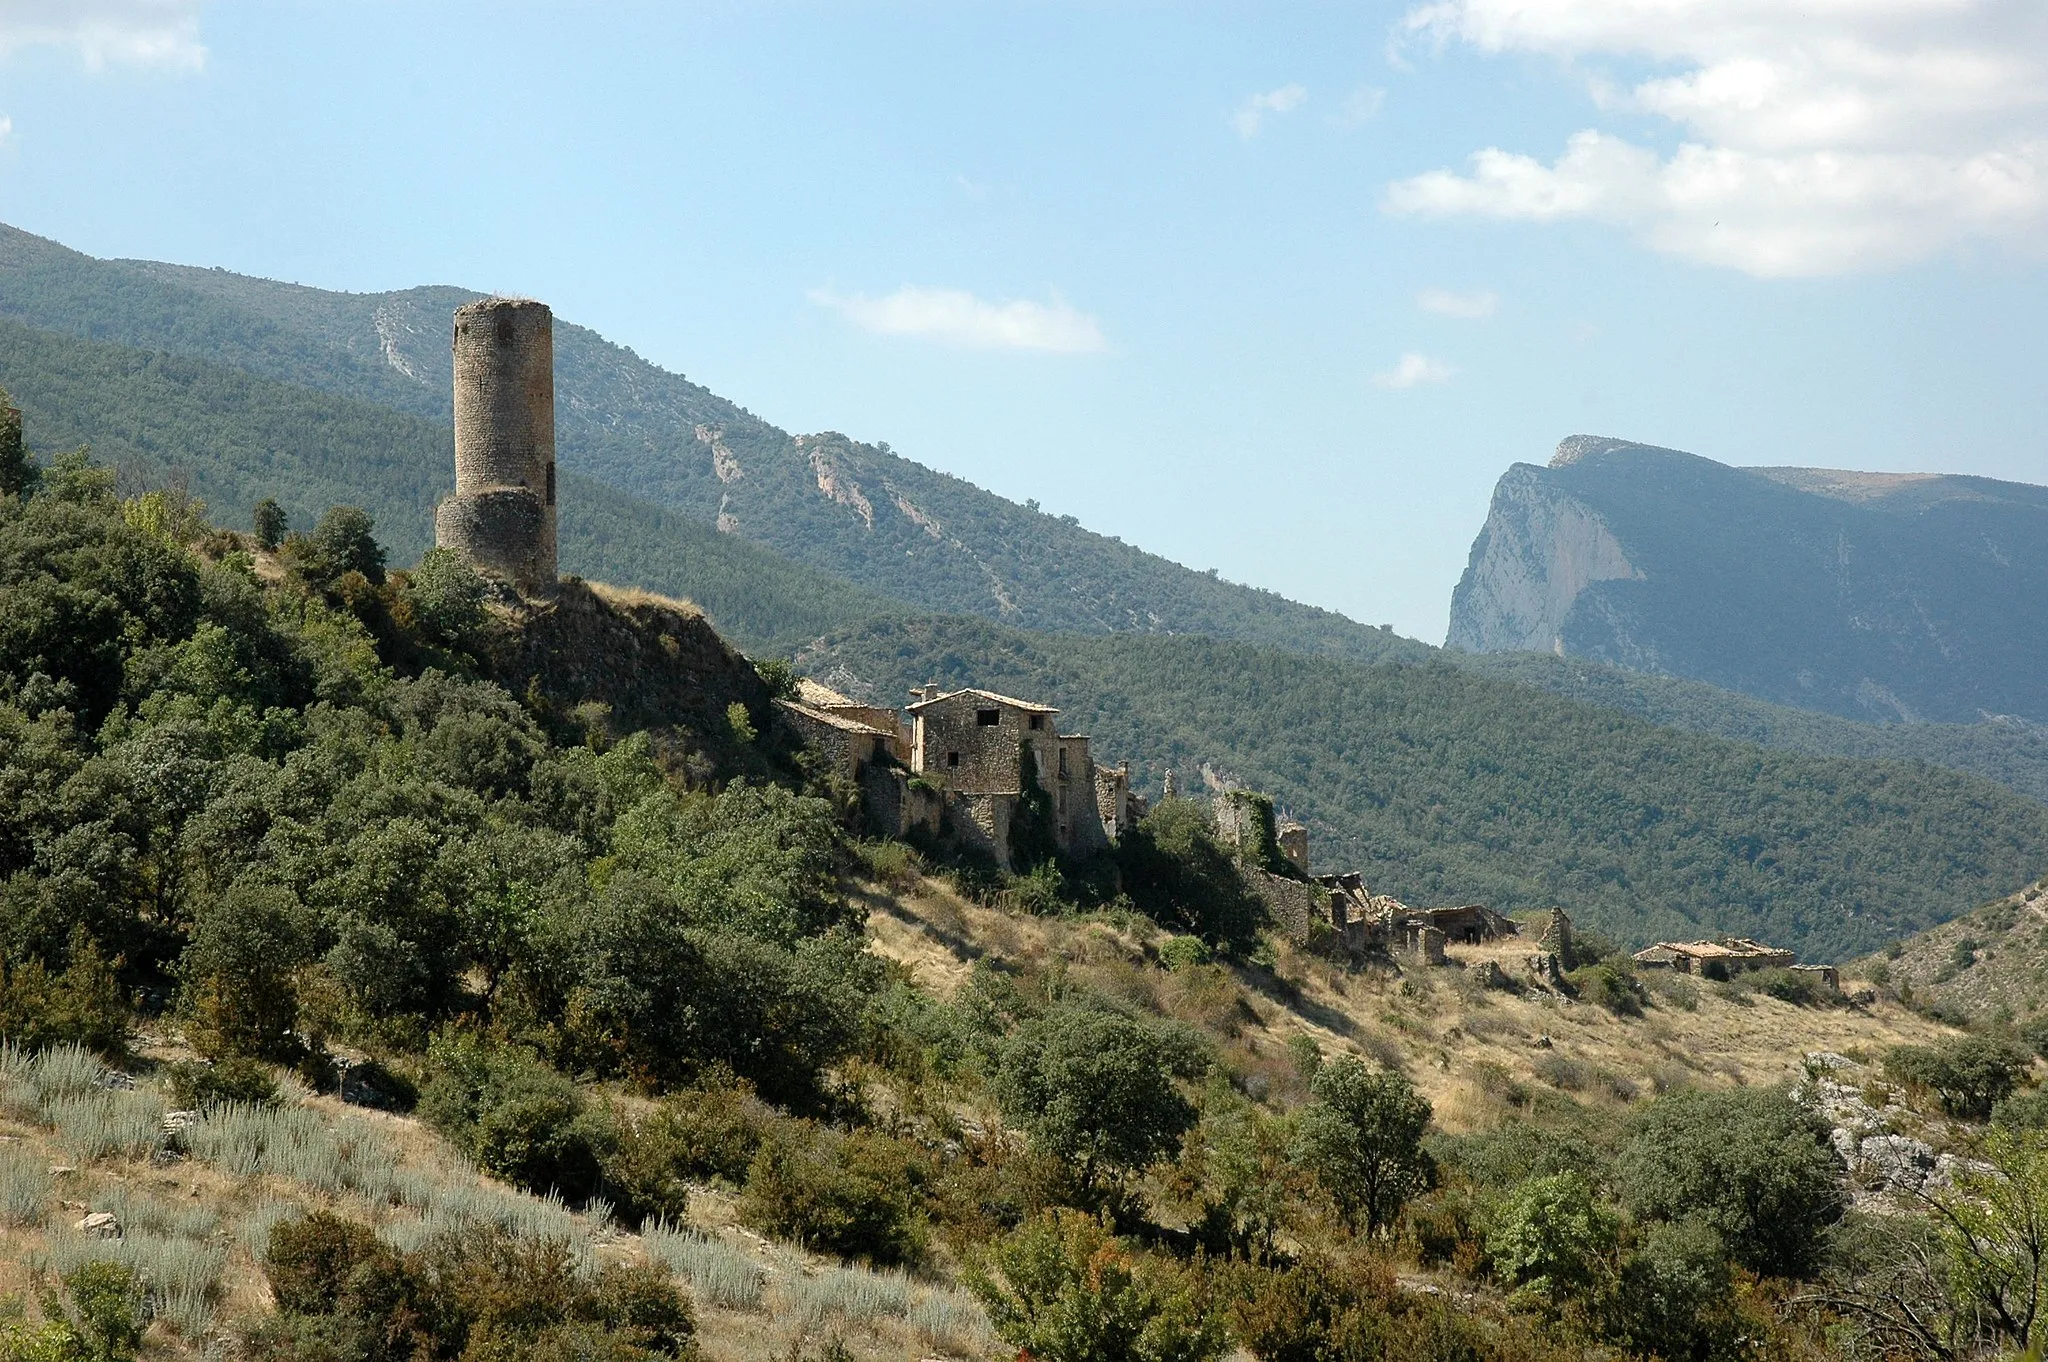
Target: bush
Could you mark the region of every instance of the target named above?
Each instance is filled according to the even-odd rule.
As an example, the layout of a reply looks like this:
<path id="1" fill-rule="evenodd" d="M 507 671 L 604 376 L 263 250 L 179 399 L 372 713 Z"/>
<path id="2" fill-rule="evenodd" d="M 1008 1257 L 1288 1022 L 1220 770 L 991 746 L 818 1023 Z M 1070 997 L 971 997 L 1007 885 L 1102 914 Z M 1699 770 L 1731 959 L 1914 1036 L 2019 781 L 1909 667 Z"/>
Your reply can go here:
<path id="1" fill-rule="evenodd" d="M 1343 1058 L 1323 1066 L 1311 1085 L 1311 1100 L 1300 1115 L 1294 1150 L 1296 1161 L 1326 1190 L 1347 1223 L 1369 1235 L 1391 1228 L 1403 1204 L 1431 1184 L 1435 1163 L 1421 1144 L 1433 1110 L 1400 1072 L 1370 1073 L 1357 1059 Z"/>
<path id="2" fill-rule="evenodd" d="M 120 962 L 107 960 L 81 928 L 73 929 L 66 967 L 53 975 L 41 961 L 30 958 L 14 964 L 0 958 L 0 1037 L 27 1049 L 41 1049 L 60 1044 L 80 1044 L 112 1059 L 125 1055 L 129 1018 L 128 1002 L 115 974 Z"/>
<path id="3" fill-rule="evenodd" d="M 1604 962 L 1575 968 L 1566 977 L 1582 999 L 1621 1016 L 1640 1017 L 1648 994 L 1632 972 L 1611 962 Z"/>
<path id="4" fill-rule="evenodd" d="M 1392 1356 L 1397 1326 L 1392 1310 L 1400 1294 L 1391 1270 L 1380 1260 L 1355 1254 L 1343 1258 L 1313 1251 L 1284 1267 L 1241 1270 L 1234 1274 L 1230 1316 L 1233 1336 L 1260 1362 L 1358 1362 Z"/>
<path id="5" fill-rule="evenodd" d="M 801 1122 L 786 1122 L 769 1132 L 749 1168 L 740 1208 L 742 1220 L 760 1232 L 797 1241 L 812 1249 L 884 1265 L 916 1262 L 922 1255 L 927 1237 L 916 1194 L 927 1174 L 916 1148 L 869 1130 L 842 1137 Z"/>
<path id="6" fill-rule="evenodd" d="M 599 1115 L 588 1112 L 574 1084 L 530 1051 L 469 1032 L 451 1032 L 437 1039 L 429 1053 L 429 1076 L 419 1097 L 422 1116 L 486 1170 L 533 1192 L 556 1191 L 576 1201 L 593 1194 L 600 1184 L 600 1151 L 607 1142 L 607 1127 Z"/>
<path id="7" fill-rule="evenodd" d="M 1811 972 L 1773 968 L 1754 971 L 1742 976 L 1741 982 L 1754 991 L 1795 1006 L 1814 1008 L 1829 1005 L 1834 999 L 1820 978 Z"/>
<path id="8" fill-rule="evenodd" d="M 2011 1130 L 2048 1130 L 2048 1088 L 2036 1088 L 2015 1094 L 1997 1103 L 1992 1112 L 1992 1123 Z"/>
<path id="9" fill-rule="evenodd" d="M 1898 1046 L 1888 1052 L 1883 1063 L 1886 1075 L 1897 1082 L 1920 1086 L 1933 1092 L 1948 1115 L 1980 1121 L 1989 1117 L 1996 1104 L 2011 1094 L 2030 1065 L 2030 1056 L 2011 1042 L 1965 1035 L 1933 1046 Z"/>
<path id="10" fill-rule="evenodd" d="M 611 1263 L 585 1274 L 564 1241 L 520 1238 L 499 1227 L 446 1232 L 409 1254 L 380 1241 L 369 1228 L 323 1211 L 273 1227 L 262 1264 L 278 1306 L 278 1316 L 255 1326 L 244 1340 L 250 1355 L 298 1362 L 333 1362 L 344 1357 L 379 1362 L 428 1357 L 462 1358 L 469 1362 L 630 1362 L 634 1359 L 693 1357 L 695 1324 L 687 1302 L 660 1267 Z"/>
<path id="11" fill-rule="evenodd" d="M 277 1099 L 277 1086 L 271 1072 L 261 1063 L 245 1057 L 234 1057 L 211 1064 L 184 1062 L 169 1065 L 167 1075 L 174 1099 L 180 1107 L 196 1109 L 229 1102 L 257 1105 L 273 1105 Z"/>
<path id="12" fill-rule="evenodd" d="M 1638 1111 L 1616 1163 L 1616 1180 L 1624 1202 L 1639 1219 L 1672 1222 L 1695 1218 L 1719 1234 L 1737 1262 L 1761 1274 L 1795 1278 L 1811 1275 L 1825 1249 L 1828 1231 L 1842 1216 L 1841 1165 L 1828 1142 L 1829 1126 L 1780 1090 L 1697 1091 L 1662 1096 Z"/>
<path id="13" fill-rule="evenodd" d="M 1221 1314 L 1198 1276 L 1171 1263 L 1131 1251 L 1094 1218 L 1063 1209 L 1039 1217 L 991 1247 L 969 1271 L 966 1282 L 988 1311 L 991 1325 L 1004 1340 L 1038 1362 L 1203 1362 L 1221 1356 L 1228 1345 Z"/>
<path id="14" fill-rule="evenodd" d="M 1191 799 L 1164 799 L 1120 840 L 1117 857 L 1126 891 L 1142 912 L 1171 929 L 1196 934 L 1212 945 L 1241 950 L 1251 947 L 1264 913 L 1259 900 L 1249 892 L 1232 856 L 1216 839 L 1213 820 L 1207 807 Z"/>
<path id="15" fill-rule="evenodd" d="M 1618 1220 L 1599 1204 L 1591 1184 L 1578 1172 L 1565 1172 L 1524 1182 L 1501 1208 L 1486 1242 L 1496 1271 L 1524 1299 L 1541 1303 L 1553 1315 L 1568 1301 L 1588 1298 L 1603 1284 L 1601 1279 L 1618 1238 Z"/>
<path id="16" fill-rule="evenodd" d="M 1208 946 L 1199 937 L 1188 935 L 1178 935 L 1169 938 L 1159 949 L 1160 962 L 1170 971 L 1176 972 L 1208 963 L 1212 957 Z"/>
<path id="17" fill-rule="evenodd" d="M 1175 1072 L 1190 1069 L 1188 1055 L 1154 1027 L 1113 1014 L 1067 1004 L 1024 1023 L 1003 1051 L 995 1086 L 1006 1118 L 1030 1132 L 1043 1148 L 1076 1166 L 1084 1193 L 1142 1170 L 1170 1153 L 1197 1118 L 1195 1110 L 1174 1084 Z"/>
<path id="18" fill-rule="evenodd" d="M 681 1223 L 687 1215 L 690 1182 L 717 1179 L 736 1185 L 743 1183 L 774 1118 L 745 1085 L 734 1083 L 698 1088 L 672 1094 L 653 1112 L 636 1121 L 619 1125 L 614 1144 L 603 1158 L 605 1190 L 628 1219 L 640 1220 L 653 1216 Z"/>

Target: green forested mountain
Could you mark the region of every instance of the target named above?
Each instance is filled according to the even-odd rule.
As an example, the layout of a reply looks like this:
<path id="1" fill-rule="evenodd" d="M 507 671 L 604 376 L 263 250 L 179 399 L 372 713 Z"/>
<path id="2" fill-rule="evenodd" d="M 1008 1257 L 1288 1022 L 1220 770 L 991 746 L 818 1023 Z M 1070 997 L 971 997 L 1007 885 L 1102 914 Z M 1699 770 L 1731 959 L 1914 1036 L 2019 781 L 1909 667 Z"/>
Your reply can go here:
<path id="1" fill-rule="evenodd" d="M 1683 452 L 1577 435 L 1563 442 L 1547 468 L 1518 463 L 1503 476 L 1452 605 L 1449 642 L 1472 651 L 1552 651 L 1650 672 L 1697 679 L 1774 702 L 1861 719 L 1972 722 L 2000 715 L 2048 723 L 2048 488 L 1981 478 L 1795 468 L 1736 468 Z"/>
<path id="2" fill-rule="evenodd" d="M 228 523 L 239 523 L 260 497 L 276 496 L 299 527 L 338 503 L 369 509 L 396 562 L 413 562 L 432 541 L 432 508 L 453 484 L 452 438 L 446 425 L 195 360 L 73 338 L 0 320 L 0 382 L 23 409 L 31 443 L 46 450 L 83 444 L 139 481 L 181 478 Z M 563 570 L 692 598 L 733 640 L 758 651 L 785 651 L 844 623 L 901 609 L 883 597 L 794 564 L 694 520 L 573 473 L 564 477 L 560 531 Z"/>
<path id="3" fill-rule="evenodd" d="M 981 615 L 1027 627 L 1076 631 L 1199 632 L 1342 656 L 1375 658 L 1395 641 L 1384 631 L 1263 591 L 1218 580 L 896 456 L 887 449 L 834 434 L 793 437 L 743 408 L 586 330 L 557 320 L 556 339 L 559 453 L 563 467 L 862 586 L 928 610 Z M 99 260 L 11 228 L 0 227 L 0 314 L 34 327 L 197 359 L 438 421 L 447 421 L 450 405 L 449 314 L 476 292 L 444 286 L 356 296 L 164 263 Z"/>
<path id="4" fill-rule="evenodd" d="M 1130 759 L 1138 785 L 1155 790 L 1166 769 L 1198 788 L 1205 772 L 1269 791 L 1311 827 L 1317 869 L 1362 869 L 1375 889 L 1423 904 L 1481 900 L 1510 911 L 1556 904 L 1628 940 L 1719 932 L 1764 936 L 1822 959 L 1850 954 L 1955 915 L 2031 879 L 2048 855 L 2048 808 L 1982 779 L 1915 763 L 1804 756 L 1667 728 L 1434 660 L 1421 663 L 1353 664 L 1208 639 L 1048 637 L 962 620 L 904 619 L 834 636 L 799 656 L 799 665 L 833 685 L 889 702 L 926 679 L 1042 697 L 1063 707 L 1062 729 L 1092 734 L 1100 760 Z"/>
<path id="5" fill-rule="evenodd" d="M 2012 719 L 1975 723 L 1870 723 L 1772 703 L 1703 682 L 1651 674 L 1545 653 L 1469 654 L 1452 650 L 1443 654 L 1448 660 L 1485 674 L 1627 713 L 1660 725 L 1804 754 L 1924 762 L 1984 777 L 2048 803 L 2048 727 Z"/>

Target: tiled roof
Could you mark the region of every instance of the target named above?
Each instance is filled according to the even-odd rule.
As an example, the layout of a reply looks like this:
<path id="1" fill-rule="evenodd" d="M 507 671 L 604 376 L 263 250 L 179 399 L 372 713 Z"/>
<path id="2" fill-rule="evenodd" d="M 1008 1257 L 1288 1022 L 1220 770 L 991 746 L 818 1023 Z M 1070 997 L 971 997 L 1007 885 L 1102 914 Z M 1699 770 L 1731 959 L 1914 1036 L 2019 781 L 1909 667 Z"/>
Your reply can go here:
<path id="1" fill-rule="evenodd" d="M 915 702 L 906 708 L 915 711 L 966 696 L 1037 713 L 1055 714 L 1060 711 L 1056 708 L 981 689 L 969 688 L 941 695 L 932 699 Z"/>

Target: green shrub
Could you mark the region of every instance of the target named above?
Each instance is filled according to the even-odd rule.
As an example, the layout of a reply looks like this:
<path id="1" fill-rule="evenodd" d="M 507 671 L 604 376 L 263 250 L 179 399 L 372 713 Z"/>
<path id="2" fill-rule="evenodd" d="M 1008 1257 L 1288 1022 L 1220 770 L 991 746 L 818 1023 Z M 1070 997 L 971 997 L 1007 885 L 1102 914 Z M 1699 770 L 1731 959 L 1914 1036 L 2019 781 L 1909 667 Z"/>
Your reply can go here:
<path id="1" fill-rule="evenodd" d="M 774 1118 L 745 1085 L 733 1083 L 696 1088 L 669 1095 L 656 1110 L 635 1121 L 619 1123 L 615 1142 L 602 1158 L 605 1189 L 621 1213 L 634 1221 L 656 1216 L 680 1223 L 687 1217 L 690 1182 L 717 1179 L 735 1185 L 742 1183 Z"/>
<path id="2" fill-rule="evenodd" d="M 65 968 L 53 974 L 38 960 L 31 958 L 12 963 L 0 957 L 0 1038 L 32 1050 L 67 1043 L 79 1044 L 114 1059 L 125 1055 L 129 1020 L 128 1002 L 115 974 L 120 962 L 107 960 L 81 928 L 74 930 Z"/>
<path id="3" fill-rule="evenodd" d="M 1078 1212 L 1063 1210 L 1042 1215 L 990 1247 L 969 1272 L 967 1283 L 984 1305 L 997 1335 L 1037 1362 L 1202 1362 L 1222 1356 L 1228 1344 L 1221 1310 L 1198 1275 L 1162 1259 L 1134 1252 L 1111 1235 L 1101 1222 Z"/>
<path id="4" fill-rule="evenodd" d="M 2029 1066 L 2030 1057 L 2012 1042 L 1976 1036 L 1963 1036 L 1931 1046 L 1898 1046 L 1888 1052 L 1883 1062 L 1886 1075 L 1895 1081 L 1932 1090 L 1946 1113 L 1960 1118 L 1980 1120 L 1988 1118 L 1996 1104 L 2010 1095 Z"/>
<path id="5" fill-rule="evenodd" d="M 1041 1147 L 1074 1165 L 1085 1192 L 1136 1173 L 1169 1154 L 1196 1119 L 1196 1111 L 1173 1083 L 1177 1072 L 1191 1073 L 1190 1057 L 1160 1030 L 1128 1018 L 1084 1007 L 1063 1005 L 1024 1023 L 1003 1050 L 995 1085 L 1006 1118 L 1029 1132 Z"/>
<path id="6" fill-rule="evenodd" d="M 1251 948 L 1263 917 L 1263 907 L 1247 888 L 1232 855 L 1217 841 L 1213 818 L 1205 805 L 1191 799 L 1164 799 L 1120 840 L 1117 856 L 1125 888 L 1139 909 L 1167 928 L 1198 935 L 1211 944 L 1238 950 Z"/>
<path id="7" fill-rule="evenodd" d="M 1169 938 L 1159 949 L 1160 962 L 1170 971 L 1178 971 L 1208 963 L 1211 958 L 1211 950 L 1199 937 L 1190 935 L 1178 935 Z"/>
<path id="8" fill-rule="evenodd" d="M 258 1105 L 271 1105 L 277 1101 L 277 1085 L 269 1069 L 258 1061 L 245 1057 L 231 1057 L 212 1064 L 185 1062 L 171 1064 L 166 1072 L 174 1100 L 182 1107 L 195 1109 L 230 1102 Z"/>
<path id="9" fill-rule="evenodd" d="M 1694 1218 L 1718 1233 L 1737 1262 L 1761 1274 L 1797 1278 L 1808 1276 L 1820 1261 L 1830 1228 L 1843 1216 L 1842 1168 L 1829 1143 L 1829 1126 L 1780 1090 L 1688 1090 L 1661 1097 L 1637 1110 L 1615 1165 L 1616 1182 L 1624 1203 L 1639 1219 L 1673 1222 Z"/>
<path id="10" fill-rule="evenodd" d="M 1751 971 L 1739 981 L 1752 990 L 1795 1006 L 1814 1008 L 1828 1005 L 1835 1000 L 1822 980 L 1812 972 L 1778 968 Z"/>
<path id="11" fill-rule="evenodd" d="M 694 1356 L 694 1314 L 661 1267 L 608 1262 L 591 1272 L 580 1271 L 566 1240 L 521 1237 L 497 1226 L 440 1233 L 415 1252 L 403 1252 L 378 1239 L 369 1228 L 322 1211 L 300 1220 L 281 1222 L 272 1229 L 262 1264 L 278 1307 L 277 1317 L 255 1324 L 243 1341 L 249 1355 L 301 1362 L 401 1362 L 411 1358 L 461 1358 L 469 1362 L 624 1362 Z"/>
<path id="12" fill-rule="evenodd" d="M 802 1122 L 786 1122 L 774 1127 L 763 1141 L 749 1169 L 739 1211 L 744 1222 L 760 1232 L 797 1241 L 812 1249 L 886 1265 L 916 1262 L 923 1254 L 927 1236 L 917 1194 L 928 1172 L 916 1148 L 869 1130 L 842 1136 Z"/>
<path id="13" fill-rule="evenodd" d="M 134 1273 L 124 1265 L 106 1261 L 90 1261 L 72 1269 L 62 1279 L 72 1305 L 74 1325 L 85 1346 L 79 1356 L 92 1362 L 127 1362 L 138 1355 L 146 1323 L 145 1294 Z"/>
<path id="14" fill-rule="evenodd" d="M 1232 1333 L 1259 1362 L 1366 1362 L 1401 1355 L 1397 1350 L 1399 1325 L 1394 1312 L 1401 1295 L 1389 1266 L 1382 1260 L 1355 1253 L 1341 1258 L 1326 1252 L 1309 1252 L 1283 1267 L 1241 1269 L 1233 1274 L 1230 1313 Z"/>
<path id="15" fill-rule="evenodd" d="M 1648 994 L 1632 972 L 1610 961 L 1596 964 L 1585 965 L 1571 971 L 1565 976 L 1581 998 L 1620 1016 L 1640 1017 Z"/>
<path id="16" fill-rule="evenodd" d="M 436 1039 L 428 1057 L 429 1075 L 420 1096 L 420 1114 L 487 1171 L 532 1191 L 556 1191 L 571 1199 L 585 1198 L 599 1188 L 601 1150 L 608 1142 L 608 1128 L 600 1114 L 588 1111 L 574 1084 L 529 1050 L 470 1032 L 449 1032 Z"/>
<path id="17" fill-rule="evenodd" d="M 1568 1301 L 1588 1298 L 1604 1285 L 1603 1276 L 1618 1239 L 1619 1220 L 1600 1204 L 1590 1183 L 1578 1172 L 1565 1172 L 1523 1182 L 1498 1212 L 1486 1242 L 1495 1270 L 1522 1298 L 1540 1303 L 1548 1312 L 1557 1313 Z"/>
<path id="18" fill-rule="evenodd" d="M 1434 1175 L 1434 1162 L 1421 1143 L 1432 1116 L 1431 1106 L 1398 1070 L 1374 1074 L 1355 1059 L 1346 1058 L 1324 1065 L 1311 1085 L 1311 1100 L 1300 1114 L 1294 1149 L 1295 1160 L 1324 1188 L 1347 1223 L 1369 1235 L 1390 1228 L 1407 1200 L 1428 1187 Z"/>

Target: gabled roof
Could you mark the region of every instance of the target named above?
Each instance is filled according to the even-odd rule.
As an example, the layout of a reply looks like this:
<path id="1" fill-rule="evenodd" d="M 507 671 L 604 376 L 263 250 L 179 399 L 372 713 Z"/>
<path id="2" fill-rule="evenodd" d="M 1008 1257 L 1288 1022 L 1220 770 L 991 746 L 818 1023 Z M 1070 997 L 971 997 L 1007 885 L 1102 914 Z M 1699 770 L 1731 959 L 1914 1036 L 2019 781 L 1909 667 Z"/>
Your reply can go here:
<path id="1" fill-rule="evenodd" d="M 882 708 L 878 706 L 864 706 L 850 698 L 809 678 L 799 678 L 797 700 L 801 703 L 816 709 L 845 708 Z"/>
<path id="2" fill-rule="evenodd" d="M 1061 712 L 1056 708 L 981 689 L 967 688 L 910 704 L 907 709 L 914 712 L 964 697 L 970 697 L 1034 713 L 1055 714 Z"/>
<path id="3" fill-rule="evenodd" d="M 796 701 L 777 699 L 775 704 L 809 721 L 848 733 L 886 738 L 894 736 L 868 724 Z"/>

